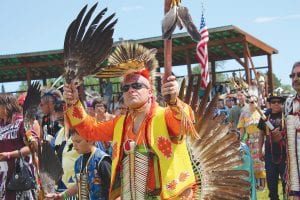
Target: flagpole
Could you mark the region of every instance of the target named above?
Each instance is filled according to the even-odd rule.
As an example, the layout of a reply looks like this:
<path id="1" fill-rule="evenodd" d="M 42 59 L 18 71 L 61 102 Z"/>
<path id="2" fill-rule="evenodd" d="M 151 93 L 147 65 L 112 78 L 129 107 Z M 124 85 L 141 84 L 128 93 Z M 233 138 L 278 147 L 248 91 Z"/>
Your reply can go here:
<path id="1" fill-rule="evenodd" d="M 164 75 L 163 80 L 164 84 L 166 82 L 168 77 L 172 74 L 172 39 L 165 39 L 164 42 Z M 171 4 L 171 0 L 165 0 L 164 7 L 164 14 L 166 14 L 170 9 Z M 166 102 L 168 103 L 170 100 L 170 95 L 168 95 L 164 97 Z"/>

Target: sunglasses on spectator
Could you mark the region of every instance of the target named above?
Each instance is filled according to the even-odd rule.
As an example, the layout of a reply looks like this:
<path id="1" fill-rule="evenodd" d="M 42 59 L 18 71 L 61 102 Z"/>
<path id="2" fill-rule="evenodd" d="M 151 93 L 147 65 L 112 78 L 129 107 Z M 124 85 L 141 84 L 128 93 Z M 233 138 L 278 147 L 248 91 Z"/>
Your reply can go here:
<path id="1" fill-rule="evenodd" d="M 130 87 L 136 90 L 139 90 L 143 88 L 148 88 L 145 84 L 136 82 L 131 84 L 125 85 L 124 85 L 121 87 L 121 91 L 124 92 L 128 92 L 130 88 Z"/>
<path id="2" fill-rule="evenodd" d="M 275 100 L 277 101 L 270 101 L 270 104 L 277 104 L 275 103 L 280 104 L 283 103 L 279 100 Z"/>
<path id="3" fill-rule="evenodd" d="M 296 75 L 299 79 L 300 77 L 300 72 L 296 72 L 298 73 L 293 73 L 288 76 L 293 79 L 293 77 L 294 79 Z"/>
<path id="4" fill-rule="evenodd" d="M 250 101 L 248 102 L 252 104 L 257 103 L 257 101 Z"/>

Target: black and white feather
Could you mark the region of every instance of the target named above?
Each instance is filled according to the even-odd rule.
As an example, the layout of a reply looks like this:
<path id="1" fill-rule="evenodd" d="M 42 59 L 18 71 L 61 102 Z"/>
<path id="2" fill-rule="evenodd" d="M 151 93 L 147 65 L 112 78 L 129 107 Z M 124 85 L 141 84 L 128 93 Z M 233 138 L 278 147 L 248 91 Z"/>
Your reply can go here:
<path id="1" fill-rule="evenodd" d="M 36 81 L 37 82 L 33 82 L 29 87 L 27 91 L 27 94 L 24 103 L 23 107 L 24 125 L 26 130 L 29 130 L 38 113 L 38 109 L 41 99 L 41 87 L 40 83 Z"/>
<path id="2" fill-rule="evenodd" d="M 113 39 L 114 27 L 118 20 L 114 18 L 116 14 L 112 14 L 103 20 L 103 17 L 107 11 L 107 8 L 105 8 L 99 12 L 91 22 L 90 21 L 92 16 L 97 6 L 97 2 L 91 9 L 87 11 L 87 5 L 81 10 L 77 17 L 70 25 L 66 33 L 64 44 L 64 55 L 65 71 L 64 76 L 65 80 L 68 84 L 72 82 L 81 82 L 83 77 L 89 75 L 93 74 L 99 70 L 102 66 L 101 63 L 103 63 L 106 59 L 110 53 L 113 43 Z"/>
<path id="3" fill-rule="evenodd" d="M 38 150 L 39 168 L 39 175 L 43 191 L 46 193 L 51 193 L 55 192 L 55 187 L 58 182 L 61 178 L 64 172 L 63 171 L 62 164 L 61 162 L 55 153 L 53 148 L 51 146 L 48 141 L 43 141 L 39 146 Z"/>

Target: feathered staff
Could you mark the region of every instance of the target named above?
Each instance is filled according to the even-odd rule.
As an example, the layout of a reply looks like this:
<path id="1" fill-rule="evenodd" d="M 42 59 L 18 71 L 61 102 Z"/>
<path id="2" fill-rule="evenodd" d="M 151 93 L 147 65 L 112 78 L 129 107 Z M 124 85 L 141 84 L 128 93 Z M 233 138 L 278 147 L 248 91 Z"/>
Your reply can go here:
<path id="1" fill-rule="evenodd" d="M 182 0 L 165 0 L 164 11 L 165 15 L 162 22 L 162 37 L 164 40 L 164 64 L 165 72 L 164 76 L 163 81 L 166 82 L 166 80 L 172 73 L 171 69 L 172 65 L 172 41 L 171 37 L 177 25 L 181 30 L 184 26 L 187 30 L 187 31 L 192 38 L 194 40 L 198 42 L 201 38 L 201 36 L 193 22 L 191 17 L 187 8 L 180 5 L 181 1 Z M 165 98 L 165 101 L 168 102 L 170 101 L 170 97 L 168 94 Z"/>
<path id="2" fill-rule="evenodd" d="M 113 39 L 114 25 L 116 24 L 117 20 L 112 21 L 115 15 L 114 13 L 108 17 L 101 22 L 100 22 L 104 15 L 107 11 L 107 8 L 100 11 L 90 24 L 88 27 L 88 25 L 92 15 L 95 10 L 97 6 L 97 2 L 85 15 L 87 9 L 87 5 L 81 10 L 77 17 L 70 25 L 66 33 L 64 44 L 64 53 L 65 71 L 64 76 L 66 83 L 70 84 L 72 82 L 78 84 L 82 81 L 83 77 L 89 75 L 93 74 L 102 68 L 101 63 L 106 59 L 110 52 L 113 44 Z"/>
<path id="3" fill-rule="evenodd" d="M 188 30 L 187 31 L 193 40 L 197 42 L 201 40 L 201 36 L 199 32 L 194 24 L 192 19 L 189 13 L 189 10 L 185 7 L 180 5 L 181 1 L 182 0 L 171 0 L 170 8 L 165 14 L 165 16 L 162 22 L 162 35 L 163 39 L 170 39 L 176 27 L 177 26 L 178 26 L 180 30 L 184 27 Z"/>

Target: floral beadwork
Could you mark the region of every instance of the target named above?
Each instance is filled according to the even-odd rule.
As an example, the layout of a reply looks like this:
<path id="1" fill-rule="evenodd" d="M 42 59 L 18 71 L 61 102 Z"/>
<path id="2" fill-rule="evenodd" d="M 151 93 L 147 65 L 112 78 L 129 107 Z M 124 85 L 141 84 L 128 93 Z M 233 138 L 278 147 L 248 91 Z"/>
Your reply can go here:
<path id="1" fill-rule="evenodd" d="M 186 181 L 189 176 L 190 176 L 188 172 L 181 172 L 178 178 L 179 183 L 180 182 L 182 182 Z"/>
<path id="2" fill-rule="evenodd" d="M 166 189 L 171 191 L 175 190 L 177 185 L 180 183 L 185 182 L 190 175 L 188 172 L 181 172 L 178 177 L 177 179 L 173 180 L 167 184 L 166 185 Z"/>
<path id="3" fill-rule="evenodd" d="M 113 150 L 112 155 L 112 159 L 113 161 L 116 157 L 118 152 L 118 149 L 117 142 L 115 142 L 112 147 L 112 152 Z"/>
<path id="4" fill-rule="evenodd" d="M 72 113 L 73 117 L 80 119 L 84 118 L 83 117 L 82 109 L 76 106 L 76 108 L 75 106 Z"/>
<path id="5" fill-rule="evenodd" d="M 173 180 L 167 184 L 166 187 L 167 190 L 171 190 L 171 191 L 175 190 L 177 185 L 177 181 L 175 180 Z"/>
<path id="6" fill-rule="evenodd" d="M 158 148 L 161 151 L 165 157 L 170 158 L 172 157 L 172 148 L 171 141 L 168 139 L 164 137 L 159 137 L 157 142 Z"/>

